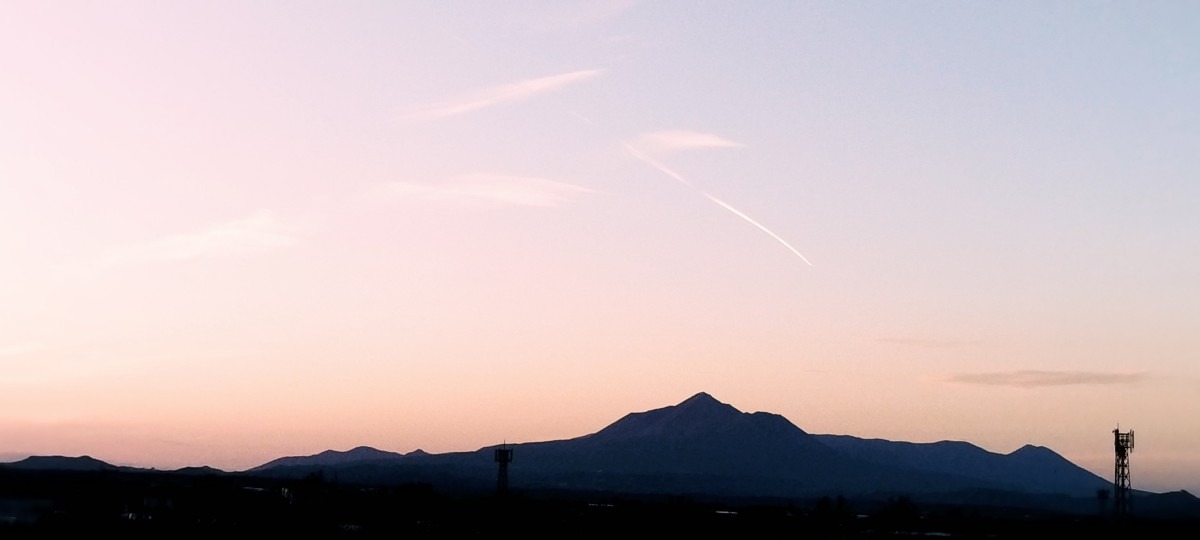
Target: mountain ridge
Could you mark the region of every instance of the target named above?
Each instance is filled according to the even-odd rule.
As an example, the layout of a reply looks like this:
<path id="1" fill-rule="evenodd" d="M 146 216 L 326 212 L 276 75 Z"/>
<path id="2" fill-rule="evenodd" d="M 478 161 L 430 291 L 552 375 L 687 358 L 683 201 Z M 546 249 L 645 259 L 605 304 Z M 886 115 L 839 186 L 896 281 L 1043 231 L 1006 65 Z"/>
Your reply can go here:
<path id="1" fill-rule="evenodd" d="M 283 467 L 301 465 L 308 466 L 312 465 L 327 466 L 402 458 L 407 454 L 381 450 L 368 446 L 359 446 L 345 451 L 327 450 L 308 456 L 287 456 L 278 458 L 258 466 L 249 469 L 245 472 L 255 472 L 277 467 Z M 424 451 L 417 449 L 413 454 L 423 455 Z"/>
<path id="2" fill-rule="evenodd" d="M 88 455 L 74 457 L 58 455 L 35 456 L 37 455 L 4 465 L 14 469 L 31 470 L 84 471 L 96 471 L 117 470 L 121 468 Z"/>
<path id="3" fill-rule="evenodd" d="M 1089 496 L 1111 484 L 1047 448 L 1029 444 L 1007 454 L 994 453 L 962 440 L 916 443 L 840 435 L 812 435 L 781 415 L 767 412 L 744 412 L 702 391 L 676 404 L 628 414 L 593 433 L 562 440 L 509 444 L 516 456 L 510 467 L 514 488 L 605 490 L 654 493 L 687 492 L 793 497 L 827 493 L 947 493 L 976 489 Z M 345 481 L 368 483 L 417 481 L 471 485 L 484 490 L 495 482 L 494 445 L 471 451 L 430 454 L 418 449 L 406 454 L 361 446 L 342 451 L 326 450 L 313 455 L 280 457 L 236 474 L 293 477 L 328 472 Z M 99 470 L 112 466 L 90 457 L 68 458 L 60 457 L 9 464 L 17 468 L 56 467 Z M 188 472 L 218 474 L 216 469 L 189 468 Z"/>
<path id="4" fill-rule="evenodd" d="M 911 443 L 833 435 L 811 435 L 778 413 L 741 411 L 702 391 L 676 404 L 629 414 L 593 433 L 563 440 L 507 444 L 516 454 L 510 469 L 516 487 L 661 493 L 688 492 L 794 497 L 825 493 L 949 493 L 980 489 L 1093 497 L 1108 482 L 1043 447 L 1028 445 L 1009 454 L 996 454 L 966 442 Z M 499 444 L 472 451 L 389 457 L 331 467 L 318 459 L 288 461 L 285 467 L 268 463 L 250 470 L 270 474 L 299 475 L 327 469 L 340 478 L 355 481 L 456 481 L 483 489 L 494 481 L 495 469 L 491 453 Z"/>
<path id="5" fill-rule="evenodd" d="M 817 439 L 829 446 L 871 462 L 885 462 L 917 471 L 966 476 L 1009 488 L 1016 488 L 1033 493 L 1066 493 L 1083 496 L 1111 486 L 1110 482 L 1074 464 L 1049 448 L 1028 444 L 1007 454 L 995 453 L 963 441 L 941 441 L 930 443 L 917 443 L 879 439 L 866 439 L 845 435 L 816 435 Z"/>

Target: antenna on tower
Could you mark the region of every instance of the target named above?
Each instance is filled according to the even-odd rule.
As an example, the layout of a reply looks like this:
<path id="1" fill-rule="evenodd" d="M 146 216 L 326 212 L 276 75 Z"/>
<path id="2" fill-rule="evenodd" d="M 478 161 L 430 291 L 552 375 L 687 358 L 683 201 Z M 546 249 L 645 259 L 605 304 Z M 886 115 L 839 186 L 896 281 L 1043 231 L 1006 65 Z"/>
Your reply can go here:
<path id="1" fill-rule="evenodd" d="M 494 459 L 498 464 L 499 469 L 497 483 L 497 495 L 502 496 L 508 492 L 508 464 L 513 460 L 513 450 L 508 448 L 507 449 L 506 442 L 494 451 Z"/>
<path id="2" fill-rule="evenodd" d="M 1129 454 L 1134 450 L 1134 433 L 1132 429 L 1126 433 L 1121 433 L 1119 427 L 1113 430 L 1115 455 L 1114 500 L 1114 516 L 1119 519 L 1124 519 L 1132 514 L 1132 494 L 1130 476 Z"/>

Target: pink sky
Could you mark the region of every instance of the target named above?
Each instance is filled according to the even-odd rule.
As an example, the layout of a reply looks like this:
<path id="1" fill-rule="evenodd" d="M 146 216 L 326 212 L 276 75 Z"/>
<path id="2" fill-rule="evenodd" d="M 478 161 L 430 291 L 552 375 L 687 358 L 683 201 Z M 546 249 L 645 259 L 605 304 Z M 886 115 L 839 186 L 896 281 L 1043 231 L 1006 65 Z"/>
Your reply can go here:
<path id="1" fill-rule="evenodd" d="M 1118 423 L 1139 433 L 1132 469 L 1135 488 L 1200 490 L 1200 311 L 1198 108 L 1200 57 L 1189 6 L 953 5 L 939 7 L 778 3 L 701 6 L 631 2 L 556 3 L 550 6 L 149 2 L 105 4 L 15 2 L 0 17 L 0 436 L 0 458 L 39 454 L 88 454 L 122 465 L 248 468 L 276 457 L 369 445 L 394 451 L 466 451 L 497 442 L 556 439 L 592 433 L 628 412 L 666 406 L 702 390 L 745 411 L 777 411 L 807 431 L 916 441 L 965 440 L 1004 454 L 1028 443 L 1049 447 L 1106 478 L 1111 474 L 1111 431 Z"/>

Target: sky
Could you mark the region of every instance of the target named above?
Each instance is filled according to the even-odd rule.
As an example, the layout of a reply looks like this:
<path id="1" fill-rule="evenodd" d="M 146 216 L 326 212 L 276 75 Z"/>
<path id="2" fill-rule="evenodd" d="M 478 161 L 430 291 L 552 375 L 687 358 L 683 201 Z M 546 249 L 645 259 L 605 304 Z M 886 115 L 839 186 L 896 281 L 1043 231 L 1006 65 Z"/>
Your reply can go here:
<path id="1" fill-rule="evenodd" d="M 1200 491 L 1200 67 L 1199 4 L 1182 2 L 224 2 L 17 2 L 0 11 L 0 459 L 37 454 L 90 455 L 113 463 L 166 468 L 203 464 L 239 471 L 278 457 L 365 445 L 396 451 L 463 451 L 497 443 L 562 439 L 594 432 L 627 413 L 672 405 L 702 390 L 742 410 L 778 412 L 806 431 L 920 442 L 961 439 L 1003 454 L 1027 444 L 1046 446 L 1103 477 L 1113 476 L 1112 429 L 1136 430 L 1130 471 L 1135 489 Z"/>

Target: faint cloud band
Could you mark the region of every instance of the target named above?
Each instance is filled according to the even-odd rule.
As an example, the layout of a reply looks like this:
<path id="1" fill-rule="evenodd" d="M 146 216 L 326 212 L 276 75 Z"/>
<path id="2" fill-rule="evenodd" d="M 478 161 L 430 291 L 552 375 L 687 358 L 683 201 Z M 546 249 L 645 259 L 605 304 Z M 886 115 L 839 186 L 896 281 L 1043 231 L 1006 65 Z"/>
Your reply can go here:
<path id="1" fill-rule="evenodd" d="M 420 108 L 403 116 L 408 119 L 434 119 L 459 115 L 494 106 L 525 100 L 537 95 L 555 91 L 568 86 L 601 75 L 603 69 L 585 69 L 549 76 L 524 80 L 492 87 L 446 101 Z"/>
<path id="2" fill-rule="evenodd" d="M 1079 371 L 1016 370 L 1005 372 L 965 373 L 955 374 L 945 378 L 946 382 L 992 386 L 1003 386 L 1025 388 L 1078 385 L 1125 385 L 1138 383 L 1146 378 L 1146 372 L 1130 373 L 1118 373 Z"/>
<path id="3" fill-rule="evenodd" d="M 740 148 L 746 146 L 741 143 L 724 138 L 715 134 L 684 130 L 667 130 L 645 133 L 637 137 L 637 145 L 651 152 L 660 153 L 694 149 L 715 148 Z"/>
<path id="4" fill-rule="evenodd" d="M 101 260 L 101 265 L 110 267 L 141 262 L 162 261 L 174 261 L 223 256 L 289 246 L 299 243 L 288 227 L 269 211 L 262 210 L 249 217 L 218 223 L 196 232 L 174 235 L 141 244 L 128 245 L 110 250 Z"/>
<path id="5" fill-rule="evenodd" d="M 392 182 L 383 184 L 379 191 L 387 198 L 409 199 L 432 203 L 467 204 L 478 204 L 504 206 L 558 207 L 576 195 L 595 192 L 590 189 L 546 178 L 492 174 L 469 174 L 457 176 L 440 183 Z"/>
<path id="6" fill-rule="evenodd" d="M 954 340 L 923 338 L 888 337 L 875 339 L 876 343 L 881 343 L 907 346 L 931 348 L 950 348 L 979 345 L 980 341 Z"/>

